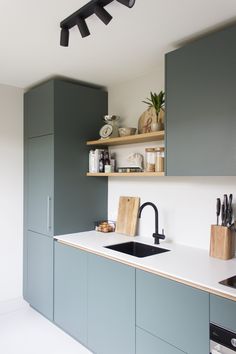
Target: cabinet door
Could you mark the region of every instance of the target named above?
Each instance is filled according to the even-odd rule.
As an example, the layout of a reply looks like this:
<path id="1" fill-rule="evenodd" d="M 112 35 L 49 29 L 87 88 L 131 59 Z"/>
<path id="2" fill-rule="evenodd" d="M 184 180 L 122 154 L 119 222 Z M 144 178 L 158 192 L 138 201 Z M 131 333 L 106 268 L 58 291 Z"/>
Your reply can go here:
<path id="1" fill-rule="evenodd" d="M 236 176 L 236 143 L 235 139 L 236 123 L 235 115 L 236 109 L 235 93 L 236 89 L 236 48 L 235 43 L 236 25 L 207 36 L 166 55 L 166 113 L 167 175 L 179 176 L 215 176 Z"/>
<path id="2" fill-rule="evenodd" d="M 55 195 L 54 212 L 55 216 L 54 221 L 54 231 L 56 235 L 85 231 L 95 228 L 93 222 L 97 220 L 102 220 L 107 218 L 107 204 L 108 194 L 107 178 L 89 178 L 85 175 L 88 170 L 88 157 L 90 148 L 85 146 L 86 140 L 93 139 L 97 135 L 101 125 L 100 117 L 104 116 L 107 112 L 107 93 L 102 90 L 60 80 L 55 80 L 55 129 L 54 152 L 55 183 L 54 186 Z"/>
<path id="3" fill-rule="evenodd" d="M 27 238 L 27 251 L 28 255 L 27 272 L 27 298 L 31 306 L 37 310 L 41 313 L 46 317 L 51 320 L 53 319 L 53 239 L 47 236 L 42 235 L 34 233 L 29 231 Z"/>
<path id="4" fill-rule="evenodd" d="M 28 138 L 33 137 L 50 134 L 52 134 L 54 129 L 53 127 L 54 123 L 53 121 L 54 113 L 54 81 L 50 81 L 32 89 L 25 94 L 24 99 L 24 107 L 25 127 L 25 131 Z"/>
<path id="5" fill-rule="evenodd" d="M 210 295 L 210 321 L 231 331 L 236 333 L 236 302 L 213 295 Z"/>
<path id="6" fill-rule="evenodd" d="M 84 344 L 87 345 L 87 254 L 84 252 L 72 247 L 61 244 L 58 242 L 54 241 L 55 250 L 54 259 L 54 321 L 63 329 Z"/>
<path id="7" fill-rule="evenodd" d="M 90 254 L 88 256 L 88 346 L 94 353 L 101 354 L 135 354 L 135 272 L 134 268 L 94 255 Z"/>
<path id="8" fill-rule="evenodd" d="M 139 328 L 136 328 L 136 354 L 143 354 L 147 353 L 148 354 L 183 354 L 185 353 L 181 351 L 173 346 L 172 346 L 156 337 L 144 331 Z"/>
<path id="9" fill-rule="evenodd" d="M 27 209 L 28 225 L 28 229 L 45 235 L 53 235 L 53 135 L 49 135 L 35 138 L 28 139 L 28 192 L 27 190 L 28 198 Z"/>
<path id="10" fill-rule="evenodd" d="M 136 274 L 136 322 L 137 326 L 145 330 L 185 352 L 189 354 L 209 354 L 209 294 L 205 292 L 184 285 L 137 269 Z"/>

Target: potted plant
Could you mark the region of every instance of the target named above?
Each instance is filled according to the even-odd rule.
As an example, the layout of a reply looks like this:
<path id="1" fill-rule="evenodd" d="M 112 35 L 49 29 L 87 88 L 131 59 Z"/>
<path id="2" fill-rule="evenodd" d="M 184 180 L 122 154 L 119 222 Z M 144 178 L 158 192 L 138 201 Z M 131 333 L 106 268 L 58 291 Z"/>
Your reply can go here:
<path id="1" fill-rule="evenodd" d="M 159 131 L 164 129 L 163 119 L 164 111 L 165 98 L 165 94 L 162 90 L 158 95 L 155 93 L 150 92 L 150 98 L 147 98 L 146 101 L 141 101 L 144 103 L 148 105 L 149 106 L 148 111 L 153 114 L 153 110 L 156 117 L 156 121 L 152 120 L 151 124 L 149 126 L 149 131 Z"/>

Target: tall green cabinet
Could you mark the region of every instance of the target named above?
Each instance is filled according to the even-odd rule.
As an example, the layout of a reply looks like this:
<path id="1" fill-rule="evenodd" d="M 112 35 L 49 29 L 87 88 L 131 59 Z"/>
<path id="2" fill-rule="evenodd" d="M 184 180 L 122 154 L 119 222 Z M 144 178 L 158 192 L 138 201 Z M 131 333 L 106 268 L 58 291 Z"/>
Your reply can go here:
<path id="1" fill-rule="evenodd" d="M 24 298 L 35 308 L 49 319 L 53 319 L 53 288 L 52 284 L 53 274 L 53 236 L 63 234 L 85 231 L 93 229 L 94 221 L 106 218 L 107 204 L 107 179 L 91 179 L 85 177 L 88 169 L 88 150 L 85 144 L 86 140 L 93 139 L 98 133 L 101 123 L 102 116 L 107 113 L 107 93 L 102 89 L 64 80 L 53 79 L 34 88 L 25 93 L 24 102 L 25 162 L 24 181 Z M 100 202 L 94 204 L 94 199 Z M 44 305 L 47 300 L 48 306 Z"/>

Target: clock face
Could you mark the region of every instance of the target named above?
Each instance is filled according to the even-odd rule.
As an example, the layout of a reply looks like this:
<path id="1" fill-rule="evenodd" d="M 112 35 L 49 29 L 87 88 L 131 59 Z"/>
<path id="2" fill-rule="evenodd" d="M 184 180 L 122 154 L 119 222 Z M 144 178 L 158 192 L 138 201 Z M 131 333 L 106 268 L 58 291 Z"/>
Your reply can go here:
<path id="1" fill-rule="evenodd" d="M 107 138 L 112 134 L 113 128 L 110 124 L 105 124 L 100 130 L 99 135 L 100 133 L 101 138 Z"/>

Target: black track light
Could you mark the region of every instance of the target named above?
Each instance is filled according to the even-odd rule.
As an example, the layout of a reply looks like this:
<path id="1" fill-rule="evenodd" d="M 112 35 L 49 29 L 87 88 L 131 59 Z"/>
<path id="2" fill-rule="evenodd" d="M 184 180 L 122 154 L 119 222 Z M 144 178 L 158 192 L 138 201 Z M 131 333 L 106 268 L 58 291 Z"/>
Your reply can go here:
<path id="1" fill-rule="evenodd" d="M 68 46 L 69 42 L 69 30 L 77 25 L 82 37 L 90 36 L 90 33 L 88 27 L 85 20 L 94 14 L 96 14 L 99 19 L 106 25 L 112 20 L 112 16 L 103 8 L 116 0 L 90 0 L 90 1 L 78 10 L 65 19 L 60 23 L 61 30 L 61 34 L 60 45 L 63 46 Z M 121 4 L 129 8 L 133 7 L 135 3 L 135 0 L 117 0 Z"/>
<path id="2" fill-rule="evenodd" d="M 94 8 L 94 12 L 99 19 L 106 25 L 112 20 L 112 16 L 101 6 L 99 4 L 95 4 Z"/>
<path id="3" fill-rule="evenodd" d="M 126 6 L 127 7 L 132 8 L 134 6 L 135 2 L 135 0 L 117 0 L 118 2 Z"/>
<path id="4" fill-rule="evenodd" d="M 78 16 L 77 15 L 76 22 L 76 23 L 83 38 L 89 36 L 90 34 L 90 32 L 86 23 L 84 19 Z"/>
<path id="5" fill-rule="evenodd" d="M 61 28 L 60 44 L 61 46 L 68 47 L 69 41 L 69 29 L 67 28 Z"/>

